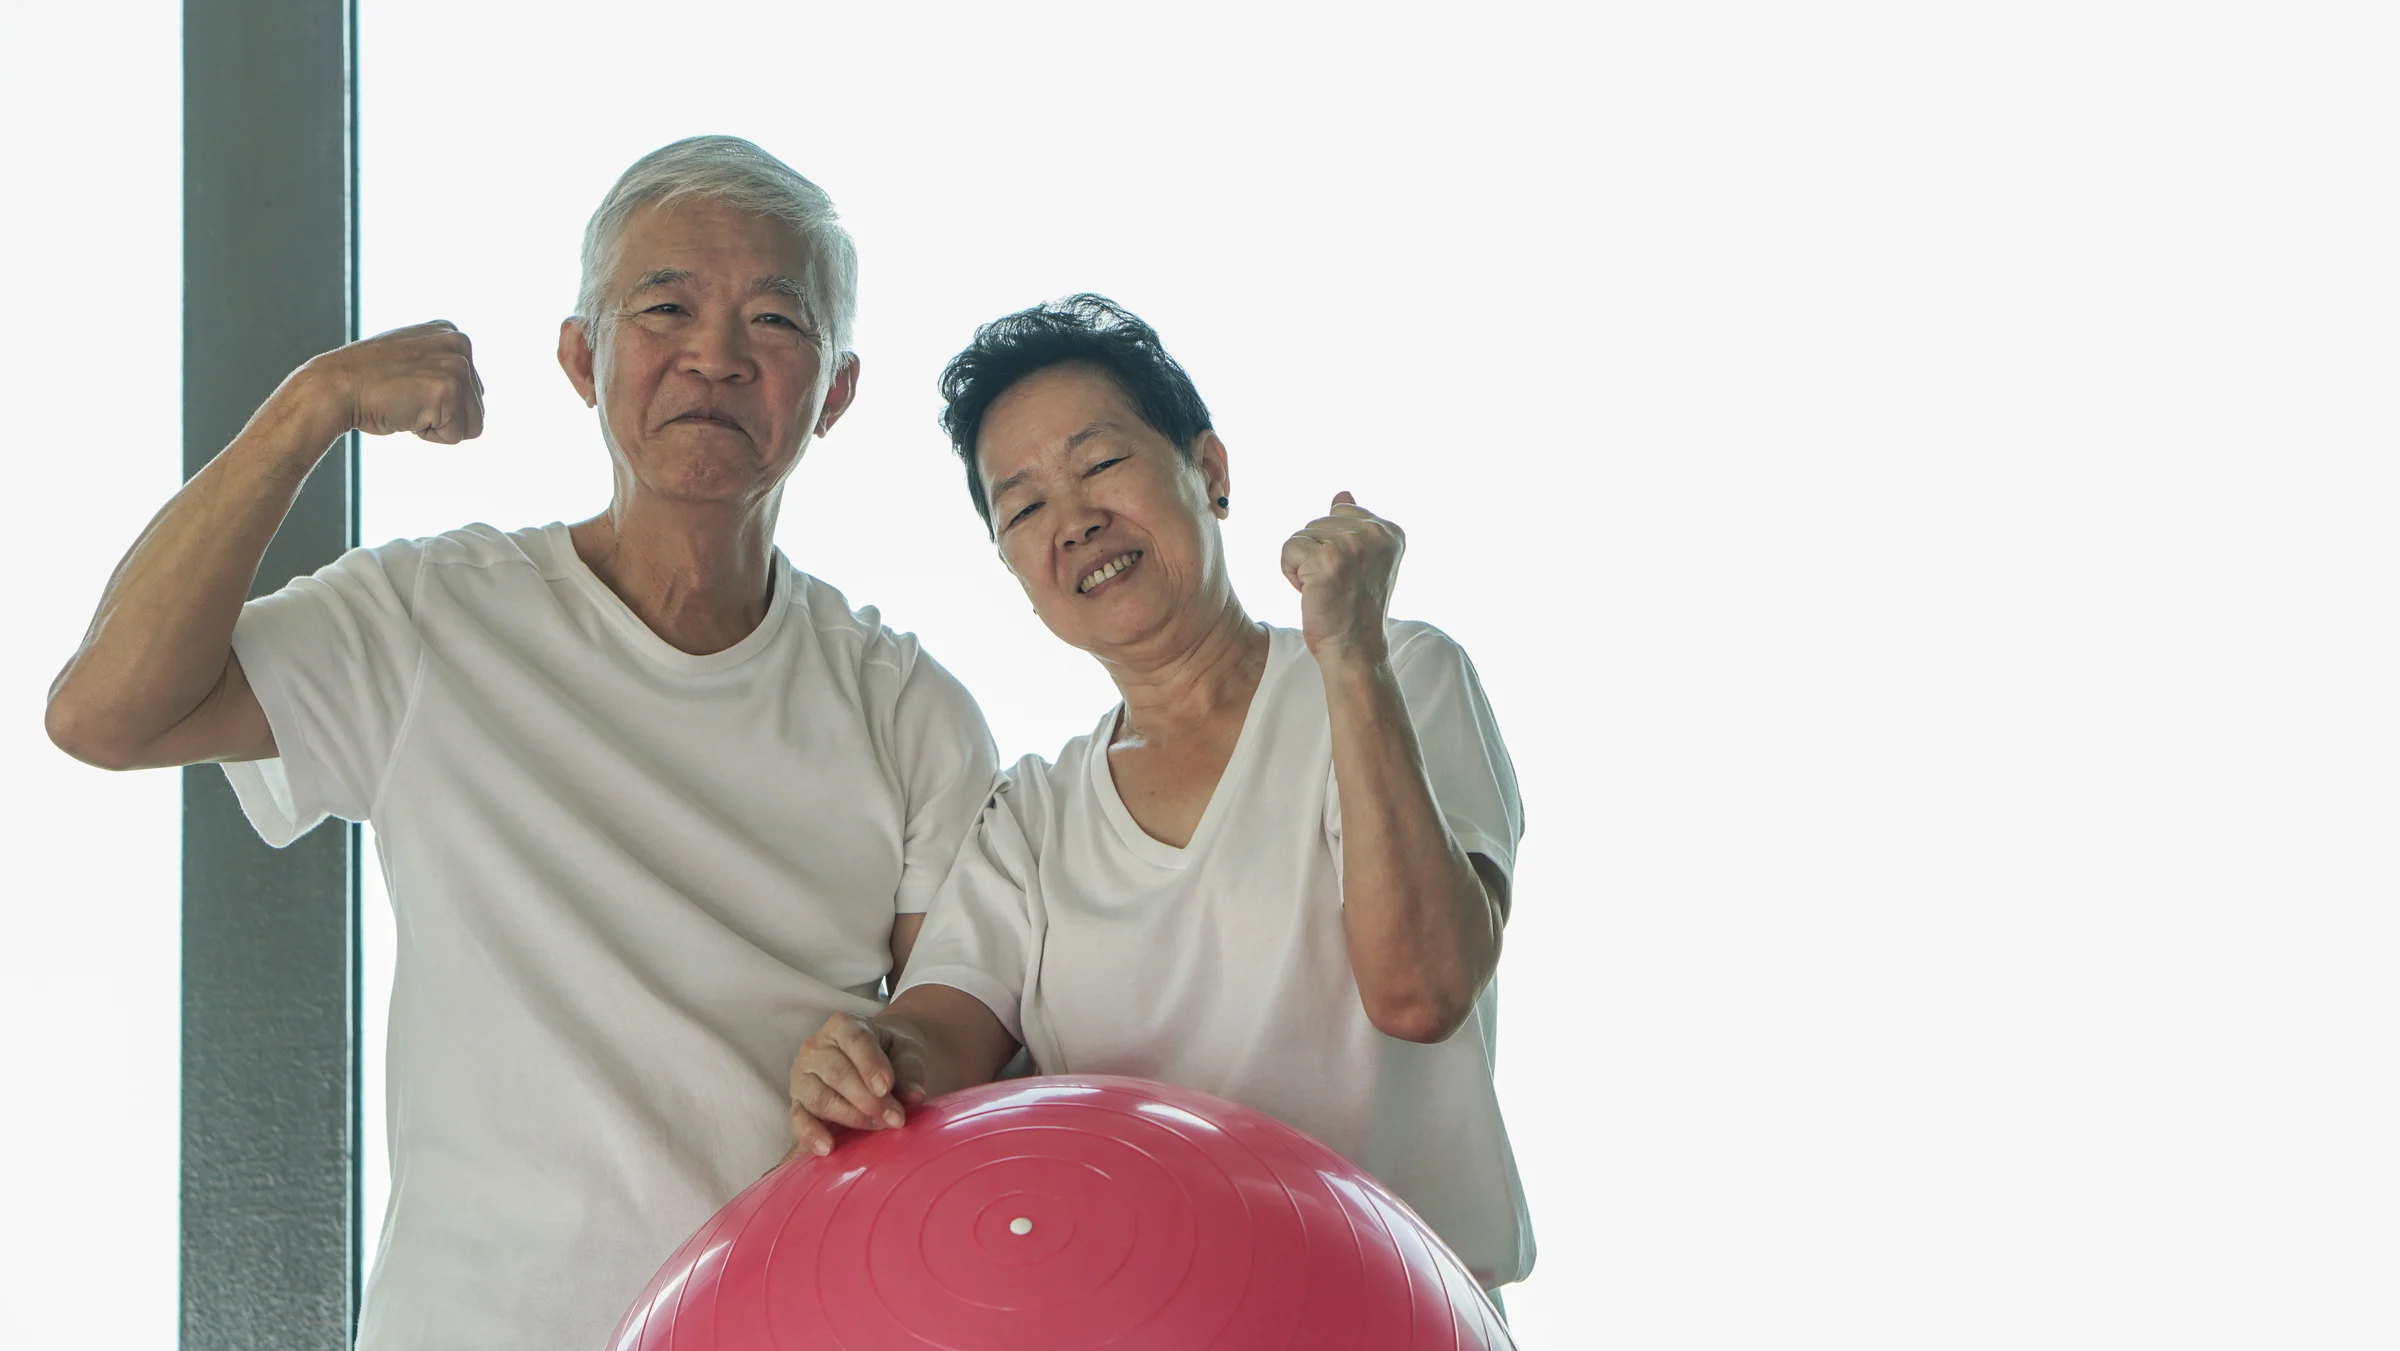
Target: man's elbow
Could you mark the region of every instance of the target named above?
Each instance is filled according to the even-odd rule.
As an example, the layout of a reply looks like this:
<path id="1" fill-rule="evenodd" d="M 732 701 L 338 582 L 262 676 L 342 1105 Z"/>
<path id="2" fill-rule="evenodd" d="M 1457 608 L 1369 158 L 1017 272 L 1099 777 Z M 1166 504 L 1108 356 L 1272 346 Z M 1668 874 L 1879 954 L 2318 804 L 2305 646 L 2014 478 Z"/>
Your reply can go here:
<path id="1" fill-rule="evenodd" d="M 45 708 L 45 730 L 52 743 L 63 752 L 86 764 L 109 770 L 127 770 L 144 767 L 143 748 L 111 727 L 107 718 L 97 714 L 65 691 L 54 693 Z"/>

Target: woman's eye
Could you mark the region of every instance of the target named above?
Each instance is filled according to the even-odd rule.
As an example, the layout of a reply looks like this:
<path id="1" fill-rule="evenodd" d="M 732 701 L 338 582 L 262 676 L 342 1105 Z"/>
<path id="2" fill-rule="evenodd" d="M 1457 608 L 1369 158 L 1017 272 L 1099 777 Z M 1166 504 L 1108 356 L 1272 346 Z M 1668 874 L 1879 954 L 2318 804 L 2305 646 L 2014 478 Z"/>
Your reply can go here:
<path id="1" fill-rule="evenodd" d="M 678 304 L 670 302 L 652 306 L 645 312 L 654 313 L 682 312 L 682 307 Z"/>
<path id="2" fill-rule="evenodd" d="M 1007 524 L 1012 526 L 1026 519 L 1044 503 L 1037 501 L 1026 505 L 1011 516 Z"/>
<path id="3" fill-rule="evenodd" d="M 1125 457 L 1115 457 L 1095 464 L 1085 472 L 1088 477 L 1116 464 L 1122 462 Z"/>
<path id="4" fill-rule="evenodd" d="M 759 317 L 762 322 L 769 322 L 785 326 L 796 326 L 794 321 L 785 316 L 770 312 Z"/>

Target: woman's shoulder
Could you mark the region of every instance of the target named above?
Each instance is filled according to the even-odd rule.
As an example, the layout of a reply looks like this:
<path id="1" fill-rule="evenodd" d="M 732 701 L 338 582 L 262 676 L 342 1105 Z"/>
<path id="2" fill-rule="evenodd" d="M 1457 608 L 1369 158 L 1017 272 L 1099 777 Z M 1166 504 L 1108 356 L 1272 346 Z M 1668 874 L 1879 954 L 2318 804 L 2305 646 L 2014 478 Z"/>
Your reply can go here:
<path id="1" fill-rule="evenodd" d="M 1445 631 L 1428 622 L 1417 620 L 1387 619 L 1385 625 L 1387 649 L 1395 666 L 1453 654 L 1464 656 L 1464 648 Z"/>
<path id="2" fill-rule="evenodd" d="M 1053 761 L 1037 753 L 1026 753 L 1001 773 L 999 791 L 1016 793 L 1020 795 L 1031 794 L 1047 797 L 1054 795 L 1057 767 Z"/>
<path id="3" fill-rule="evenodd" d="M 1432 623 L 1420 620 L 1387 618 L 1385 625 L 1387 650 L 1394 664 L 1420 660 L 1439 654 L 1464 654 L 1464 649 L 1455 639 Z M 1277 625 L 1264 625 L 1280 651 L 1286 651 L 1296 656 L 1306 654 L 1306 642 L 1301 630 Z"/>
<path id="4" fill-rule="evenodd" d="M 1090 771 L 1087 759 L 1103 734 L 1099 729 L 1068 740 L 1053 757 L 1028 752 L 1002 772 L 998 791 L 1015 795 L 1021 803 L 1038 810 L 1047 810 L 1055 803 L 1072 801 Z M 1101 722 L 1102 729 L 1111 724 L 1115 715 L 1113 709 Z"/>

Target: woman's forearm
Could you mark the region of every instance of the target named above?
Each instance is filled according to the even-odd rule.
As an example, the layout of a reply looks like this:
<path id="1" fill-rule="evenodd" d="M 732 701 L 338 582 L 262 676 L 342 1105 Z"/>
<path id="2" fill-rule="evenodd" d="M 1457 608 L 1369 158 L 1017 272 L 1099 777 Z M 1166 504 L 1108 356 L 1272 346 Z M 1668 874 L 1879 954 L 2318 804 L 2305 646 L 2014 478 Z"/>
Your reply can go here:
<path id="1" fill-rule="evenodd" d="M 927 1099 L 993 1080 L 1016 1052 L 1017 1044 L 995 1014 L 975 997 L 950 986 L 928 984 L 911 987 L 871 1020 L 891 1032 L 891 1053 L 900 1088 L 916 1087 Z"/>
<path id="2" fill-rule="evenodd" d="M 1331 721 L 1333 765 L 1340 798 L 1344 917 L 1347 946 L 1363 1005 L 1379 1031 L 1408 1040 L 1431 1043 L 1445 1039 L 1465 1021 L 1497 965 L 1504 918 L 1500 900 L 1450 833 L 1436 805 L 1402 691 L 1388 659 L 1382 654 L 1319 653 Z"/>

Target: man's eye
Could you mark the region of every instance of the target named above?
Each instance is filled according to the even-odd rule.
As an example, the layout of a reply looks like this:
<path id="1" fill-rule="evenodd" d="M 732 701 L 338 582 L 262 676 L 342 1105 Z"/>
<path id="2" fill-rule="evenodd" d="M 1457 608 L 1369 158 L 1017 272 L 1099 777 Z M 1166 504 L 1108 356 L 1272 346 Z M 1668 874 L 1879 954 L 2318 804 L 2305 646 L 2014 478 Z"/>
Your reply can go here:
<path id="1" fill-rule="evenodd" d="M 770 321 L 774 323 L 789 327 L 797 327 L 796 322 L 789 318 L 780 314 L 770 312 L 759 316 L 762 322 Z"/>
<path id="2" fill-rule="evenodd" d="M 1086 478 L 1122 461 L 1127 457 L 1115 457 L 1096 464 L 1086 471 Z"/>
<path id="3" fill-rule="evenodd" d="M 1028 517 L 1044 503 L 1037 501 L 1028 504 L 1012 515 L 1007 523 L 1012 526 L 1022 521 Z"/>
<path id="4" fill-rule="evenodd" d="M 682 308 L 678 303 L 666 302 L 649 307 L 645 312 L 650 313 L 681 312 Z"/>

